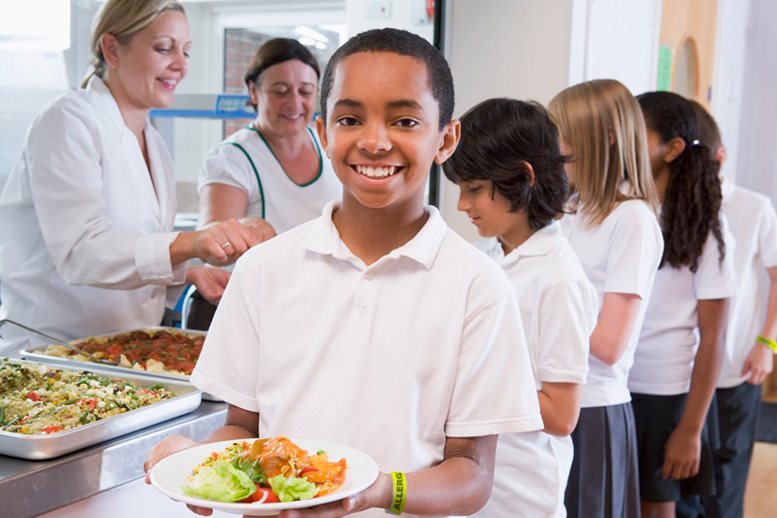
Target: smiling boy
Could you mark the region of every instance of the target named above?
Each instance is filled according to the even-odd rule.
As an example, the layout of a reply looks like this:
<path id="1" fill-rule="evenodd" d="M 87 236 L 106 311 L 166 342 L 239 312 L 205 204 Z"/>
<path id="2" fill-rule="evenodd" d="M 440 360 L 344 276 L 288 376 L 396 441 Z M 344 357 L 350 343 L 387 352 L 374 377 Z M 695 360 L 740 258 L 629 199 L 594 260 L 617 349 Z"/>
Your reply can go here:
<path id="1" fill-rule="evenodd" d="M 499 267 L 450 230 L 434 207 L 422 205 L 429 168 L 446 160 L 456 148 L 460 124 L 452 119 L 453 85 L 449 67 L 438 51 L 420 37 L 404 31 L 383 29 L 365 32 L 351 39 L 333 55 L 322 79 L 322 116 L 318 123 L 319 135 L 343 187 L 342 202 L 329 204 L 320 217 L 259 246 L 239 262 L 216 315 L 192 382 L 231 403 L 227 423 L 208 440 L 283 435 L 347 444 L 371 455 L 384 473 L 364 492 L 339 502 L 308 510 L 286 511 L 281 516 L 338 516 L 371 508 L 389 508 L 398 489 L 388 471 L 404 473 L 405 514 L 462 515 L 474 513 L 487 501 L 491 487 L 497 434 L 542 429 L 531 369 L 514 293 Z M 155 447 L 147 465 L 191 443 L 175 437 Z M 371 509 L 362 516 L 383 516 L 381 510 Z"/>

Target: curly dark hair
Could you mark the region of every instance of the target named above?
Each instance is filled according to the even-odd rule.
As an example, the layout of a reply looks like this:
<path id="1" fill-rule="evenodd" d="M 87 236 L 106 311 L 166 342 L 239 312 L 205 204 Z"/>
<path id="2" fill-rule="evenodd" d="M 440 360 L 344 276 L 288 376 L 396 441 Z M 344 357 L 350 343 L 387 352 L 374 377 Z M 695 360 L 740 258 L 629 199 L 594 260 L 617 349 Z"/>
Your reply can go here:
<path id="1" fill-rule="evenodd" d="M 422 37 L 408 31 L 391 28 L 370 30 L 357 34 L 336 50 L 325 67 L 321 85 L 320 100 L 322 118 L 326 124 L 327 108 L 327 101 L 332 88 L 337 67 L 342 60 L 353 54 L 364 52 L 372 53 L 379 52 L 387 52 L 410 57 L 421 61 L 426 67 L 429 85 L 433 98 L 437 101 L 439 110 L 439 130 L 451 121 L 454 107 L 454 89 L 452 75 L 448 64 L 440 51 Z"/>
<path id="2" fill-rule="evenodd" d="M 667 263 L 675 268 L 687 266 L 695 273 L 705 243 L 711 231 L 717 241 L 720 261 L 725 257 L 725 250 L 720 215 L 722 201 L 721 184 L 718 176 L 720 165 L 712 159 L 709 148 L 700 140 L 701 130 L 693 105 L 685 98 L 670 92 L 659 91 L 641 94 L 637 98 L 643 112 L 648 130 L 658 135 L 663 143 L 667 143 L 673 139 L 680 138 L 685 142 L 685 149 L 669 166 L 670 174 L 665 198 L 662 205 L 661 222 L 665 245 L 661 266 Z"/>
<path id="3" fill-rule="evenodd" d="M 491 197 L 496 191 L 509 201 L 513 213 L 526 208 L 530 228 L 538 230 L 550 224 L 563 210 L 568 192 L 568 180 L 563 168 L 567 158 L 560 152 L 558 131 L 549 113 L 539 103 L 503 98 L 484 100 L 461 116 L 461 138 L 456 151 L 443 165 L 444 172 L 448 179 L 456 183 L 477 180 L 490 180 L 492 184 Z M 526 163 L 533 167 L 535 180 L 531 186 Z"/>

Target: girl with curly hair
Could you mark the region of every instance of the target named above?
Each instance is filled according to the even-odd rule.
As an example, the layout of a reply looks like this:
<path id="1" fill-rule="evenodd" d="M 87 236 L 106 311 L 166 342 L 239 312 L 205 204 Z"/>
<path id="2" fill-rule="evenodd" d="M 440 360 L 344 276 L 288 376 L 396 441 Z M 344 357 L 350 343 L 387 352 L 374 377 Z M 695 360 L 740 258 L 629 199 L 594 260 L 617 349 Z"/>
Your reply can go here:
<path id="1" fill-rule="evenodd" d="M 646 122 L 652 172 L 661 204 L 660 220 L 665 243 L 665 249 L 643 325 L 629 381 L 637 427 L 640 473 L 640 493 L 643 517 L 675 516 L 677 501 L 688 494 L 707 495 L 715 492 L 712 457 L 716 432 L 704 425 L 714 393 L 723 351 L 723 333 L 728 300 L 736 291 L 733 264 L 733 239 L 726 229 L 721 207 L 722 199 L 718 164 L 712 158 L 706 143 L 701 141 L 699 123 L 692 104 L 685 98 L 669 92 L 649 92 L 638 97 Z"/>

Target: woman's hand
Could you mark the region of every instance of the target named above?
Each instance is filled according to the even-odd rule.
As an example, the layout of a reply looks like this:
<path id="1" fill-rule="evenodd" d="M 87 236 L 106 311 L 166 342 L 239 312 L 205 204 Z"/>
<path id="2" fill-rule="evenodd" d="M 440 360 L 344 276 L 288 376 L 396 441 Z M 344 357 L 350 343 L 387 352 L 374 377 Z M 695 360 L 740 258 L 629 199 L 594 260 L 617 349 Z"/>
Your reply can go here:
<path id="1" fill-rule="evenodd" d="M 253 216 L 248 216 L 239 219 L 240 223 L 249 228 L 257 242 L 264 242 L 276 236 L 276 232 L 272 226 L 265 220 L 261 218 Z"/>
<path id="2" fill-rule="evenodd" d="M 363 491 L 342 500 L 305 509 L 282 511 L 278 517 L 283 518 L 303 518 L 307 517 L 326 518 L 337 518 L 375 507 L 386 508 L 390 505 L 392 490 L 392 484 L 389 474 L 380 473 L 378 479 L 369 487 Z"/>
<path id="3" fill-rule="evenodd" d="M 225 221 L 214 224 L 202 230 L 190 232 L 181 232 L 171 244 L 170 249 L 171 262 L 174 266 L 192 258 L 198 258 L 206 262 L 220 266 L 232 263 L 250 248 L 259 242 L 253 229 L 242 224 L 235 217 Z"/>
<path id="4" fill-rule="evenodd" d="M 162 441 L 154 446 L 150 451 L 143 466 L 146 474 L 145 479 L 146 484 L 150 484 L 150 472 L 154 465 L 164 458 L 174 453 L 201 444 L 180 435 L 173 435 L 167 437 Z M 212 514 L 213 510 L 208 508 L 203 508 L 186 505 L 193 512 L 204 516 L 208 516 Z"/>
<path id="5" fill-rule="evenodd" d="M 237 220 L 232 218 L 195 232 L 194 249 L 194 256 L 199 258 L 206 262 L 217 265 L 225 265 L 234 262 L 251 247 L 259 242 L 256 238 L 252 229 L 242 224 Z"/>
<path id="6" fill-rule="evenodd" d="M 699 470 L 701 451 L 701 439 L 700 434 L 691 430 L 686 430 L 682 426 L 678 426 L 670 435 L 665 446 L 664 459 L 661 475 L 663 479 L 669 479 L 676 480 L 688 478 L 697 474 Z"/>
<path id="7" fill-rule="evenodd" d="M 217 305 L 223 294 L 231 273 L 220 268 L 213 268 L 201 266 L 193 266 L 187 270 L 186 277 L 186 282 L 194 284 L 200 294 L 211 304 Z"/>

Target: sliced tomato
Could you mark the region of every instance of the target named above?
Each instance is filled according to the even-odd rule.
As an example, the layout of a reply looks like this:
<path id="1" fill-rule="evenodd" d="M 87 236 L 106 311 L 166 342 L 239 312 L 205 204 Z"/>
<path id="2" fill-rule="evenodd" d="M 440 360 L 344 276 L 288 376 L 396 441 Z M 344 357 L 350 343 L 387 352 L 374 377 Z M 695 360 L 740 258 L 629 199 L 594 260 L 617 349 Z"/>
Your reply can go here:
<path id="1" fill-rule="evenodd" d="M 40 430 L 44 433 L 49 434 L 58 432 L 64 430 L 64 427 L 60 425 L 49 425 L 44 427 Z"/>
<path id="2" fill-rule="evenodd" d="M 276 503 L 280 501 L 277 495 L 270 489 L 262 487 L 257 485 L 257 489 L 255 493 L 245 499 L 241 500 L 242 503 L 247 503 L 260 502 L 263 498 L 265 494 L 267 495 L 266 499 L 261 503 Z"/>
<path id="3" fill-rule="evenodd" d="M 29 399 L 33 401 L 39 401 L 42 399 L 41 398 L 36 392 L 32 391 L 30 391 L 30 392 L 26 394 L 26 399 Z"/>

